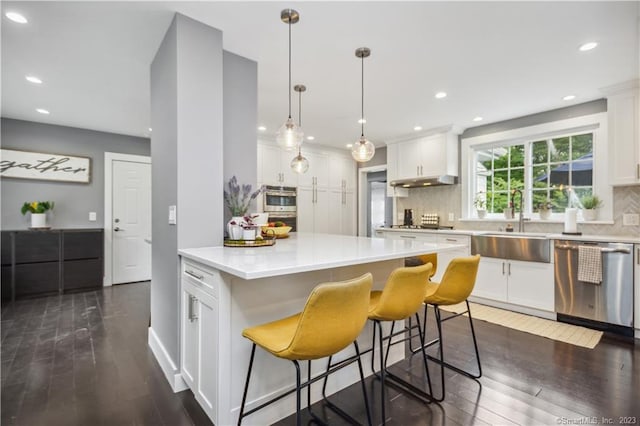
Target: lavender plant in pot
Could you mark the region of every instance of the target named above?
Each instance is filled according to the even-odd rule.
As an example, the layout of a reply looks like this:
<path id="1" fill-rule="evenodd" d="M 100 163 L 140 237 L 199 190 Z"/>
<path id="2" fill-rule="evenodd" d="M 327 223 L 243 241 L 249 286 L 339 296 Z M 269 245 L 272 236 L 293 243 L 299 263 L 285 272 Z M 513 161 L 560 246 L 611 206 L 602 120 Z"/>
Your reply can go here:
<path id="1" fill-rule="evenodd" d="M 252 192 L 252 186 L 249 184 L 238 185 L 237 179 L 234 175 L 228 183 L 227 187 L 224 191 L 224 201 L 232 216 L 231 220 L 227 224 L 227 232 L 230 239 L 242 239 L 243 229 L 243 224 L 245 224 L 245 217 L 251 203 L 262 191 L 262 188 L 258 188 L 256 191 Z"/>

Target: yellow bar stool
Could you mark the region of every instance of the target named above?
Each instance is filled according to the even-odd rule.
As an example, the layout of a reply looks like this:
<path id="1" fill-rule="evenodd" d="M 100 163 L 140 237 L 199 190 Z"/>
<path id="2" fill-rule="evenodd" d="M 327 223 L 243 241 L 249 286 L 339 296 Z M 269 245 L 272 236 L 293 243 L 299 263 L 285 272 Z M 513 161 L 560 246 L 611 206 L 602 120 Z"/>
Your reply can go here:
<path id="1" fill-rule="evenodd" d="M 385 393 L 386 381 L 389 380 L 406 391 L 427 402 L 431 402 L 431 383 L 428 370 L 426 354 L 424 350 L 424 334 L 421 329 L 418 312 L 423 303 L 428 280 L 433 265 L 429 264 L 415 267 L 403 267 L 395 269 L 390 275 L 382 291 L 372 291 L 369 309 L 369 320 L 373 321 L 373 337 L 371 367 L 375 374 L 374 362 L 375 348 L 377 343 L 380 353 L 380 371 L 378 377 L 381 383 L 381 402 L 382 424 L 386 424 Z M 423 355 L 425 373 L 429 389 L 428 393 L 387 370 L 387 362 L 393 337 L 400 334 L 404 334 L 406 329 L 394 334 L 395 321 L 405 320 L 415 314 Z M 382 325 L 383 321 L 392 321 L 391 331 L 388 336 L 383 336 Z M 383 344 L 385 340 L 389 341 L 385 355 Z M 378 333 L 378 341 L 375 340 Z"/>
<path id="2" fill-rule="evenodd" d="M 475 256 L 456 258 L 449 263 L 440 283 L 432 282 L 428 283 L 426 292 L 423 324 L 417 332 L 426 333 L 426 321 L 428 304 L 433 306 L 437 325 L 438 337 L 424 345 L 425 335 L 420 339 L 424 349 L 438 343 L 439 345 L 438 358 L 427 355 L 429 359 L 441 365 L 441 384 L 442 394 L 438 401 L 443 401 L 445 394 L 444 367 L 448 368 L 473 379 L 479 379 L 482 375 L 482 371 L 477 342 L 468 300 L 475 284 L 478 267 L 480 259 L 480 254 Z M 469 323 L 475 352 L 478 372 L 476 373 L 464 370 L 445 361 L 444 357 L 442 329 L 442 323 L 464 314 L 468 314 Z M 439 307 L 458 304 L 463 302 L 467 303 L 465 311 L 442 318 Z M 412 351 L 416 353 L 419 349 Z"/>
<path id="3" fill-rule="evenodd" d="M 301 425 L 301 390 L 307 386 L 307 408 L 311 416 L 320 423 L 325 423 L 311 411 L 310 391 L 312 383 L 324 378 L 323 397 L 327 376 L 357 361 L 358 365 L 368 422 L 371 426 L 371 418 L 357 338 L 366 324 L 372 283 L 372 275 L 368 273 L 351 280 L 319 284 L 310 294 L 302 312 L 280 320 L 244 329 L 242 335 L 253 342 L 249 365 L 238 422 L 239 426 L 243 418 L 295 392 L 296 396 L 296 424 Z M 296 369 L 296 384 L 295 388 L 264 403 L 246 412 L 245 407 L 256 347 L 259 346 L 276 357 L 292 361 Z M 327 371 L 311 379 L 311 360 L 329 357 Z M 351 344 L 354 345 L 356 354 L 341 361 L 335 365 L 331 365 L 331 357 Z M 325 396 L 324 402 L 332 409 L 355 424 L 361 423 L 328 401 Z M 302 383 L 299 361 L 308 361 L 308 376 L 306 382 Z"/>

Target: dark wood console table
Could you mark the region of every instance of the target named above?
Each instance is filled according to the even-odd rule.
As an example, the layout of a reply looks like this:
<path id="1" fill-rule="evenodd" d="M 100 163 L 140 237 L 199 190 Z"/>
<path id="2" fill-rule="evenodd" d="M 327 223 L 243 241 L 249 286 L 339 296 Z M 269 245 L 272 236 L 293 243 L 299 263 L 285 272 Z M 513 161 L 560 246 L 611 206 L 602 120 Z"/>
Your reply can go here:
<path id="1" fill-rule="evenodd" d="M 61 294 L 67 292 L 102 287 L 104 271 L 103 258 L 103 229 L 50 229 L 48 230 L 17 230 L 1 232 L 1 259 L 2 301 L 13 301 L 19 298 L 51 294 Z"/>

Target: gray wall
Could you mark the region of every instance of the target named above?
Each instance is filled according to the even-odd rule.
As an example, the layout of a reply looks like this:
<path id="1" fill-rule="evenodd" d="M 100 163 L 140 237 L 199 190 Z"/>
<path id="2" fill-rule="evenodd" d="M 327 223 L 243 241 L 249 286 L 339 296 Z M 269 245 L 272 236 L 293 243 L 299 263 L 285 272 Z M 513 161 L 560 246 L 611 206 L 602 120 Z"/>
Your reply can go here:
<path id="1" fill-rule="evenodd" d="M 148 139 L 76 128 L 2 118 L 1 133 L 2 148 L 82 156 L 91 158 L 91 182 L 88 184 L 3 178 L 0 180 L 2 229 L 26 229 L 29 225 L 29 215 L 23 216 L 19 211 L 24 201 L 55 201 L 55 208 L 50 214 L 49 223 L 56 228 L 71 228 L 104 227 L 104 152 L 113 152 L 140 155 L 150 155 L 150 144 Z M 89 222 L 89 212 L 97 212 L 97 221 Z"/>
<path id="2" fill-rule="evenodd" d="M 382 165 L 386 165 L 387 161 L 387 150 L 386 146 L 384 147 L 376 147 L 376 152 L 375 150 L 374 156 L 370 161 L 362 163 L 363 162 L 357 162 L 357 167 L 360 168 L 376 166 Z"/>
<path id="3" fill-rule="evenodd" d="M 153 229 L 151 307 L 152 329 L 176 366 L 180 366 L 179 349 L 179 314 L 180 288 L 177 250 L 182 248 L 221 245 L 223 240 L 223 199 L 222 192 L 223 170 L 223 80 L 222 32 L 177 13 L 151 65 L 151 124 L 154 129 L 152 143 L 152 181 Z M 177 204 L 177 225 L 168 225 L 168 207 Z"/>
<path id="4" fill-rule="evenodd" d="M 251 184 L 254 191 L 256 189 L 257 177 L 257 62 L 242 57 L 226 51 L 223 54 L 223 69 L 224 97 L 223 101 L 224 111 L 224 181 L 225 185 L 232 176 L 236 176 L 240 184 Z M 223 206 L 225 223 L 231 218 L 230 213 L 223 203 L 223 198 L 218 200 Z M 255 200 L 248 212 L 256 211 Z"/>

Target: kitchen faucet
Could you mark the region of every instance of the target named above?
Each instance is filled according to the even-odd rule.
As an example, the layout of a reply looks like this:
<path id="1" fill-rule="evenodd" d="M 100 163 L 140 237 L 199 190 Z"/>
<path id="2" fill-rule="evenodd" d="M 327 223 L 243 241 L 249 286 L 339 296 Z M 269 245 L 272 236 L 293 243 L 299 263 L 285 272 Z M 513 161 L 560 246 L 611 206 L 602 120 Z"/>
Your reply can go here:
<path id="1" fill-rule="evenodd" d="M 515 195 L 517 192 L 520 196 L 519 213 L 518 232 L 524 232 L 524 220 L 525 220 L 523 212 L 523 194 L 521 190 L 519 189 L 513 189 L 511 199 L 512 205 L 516 206 L 513 202 L 515 197 Z"/>

